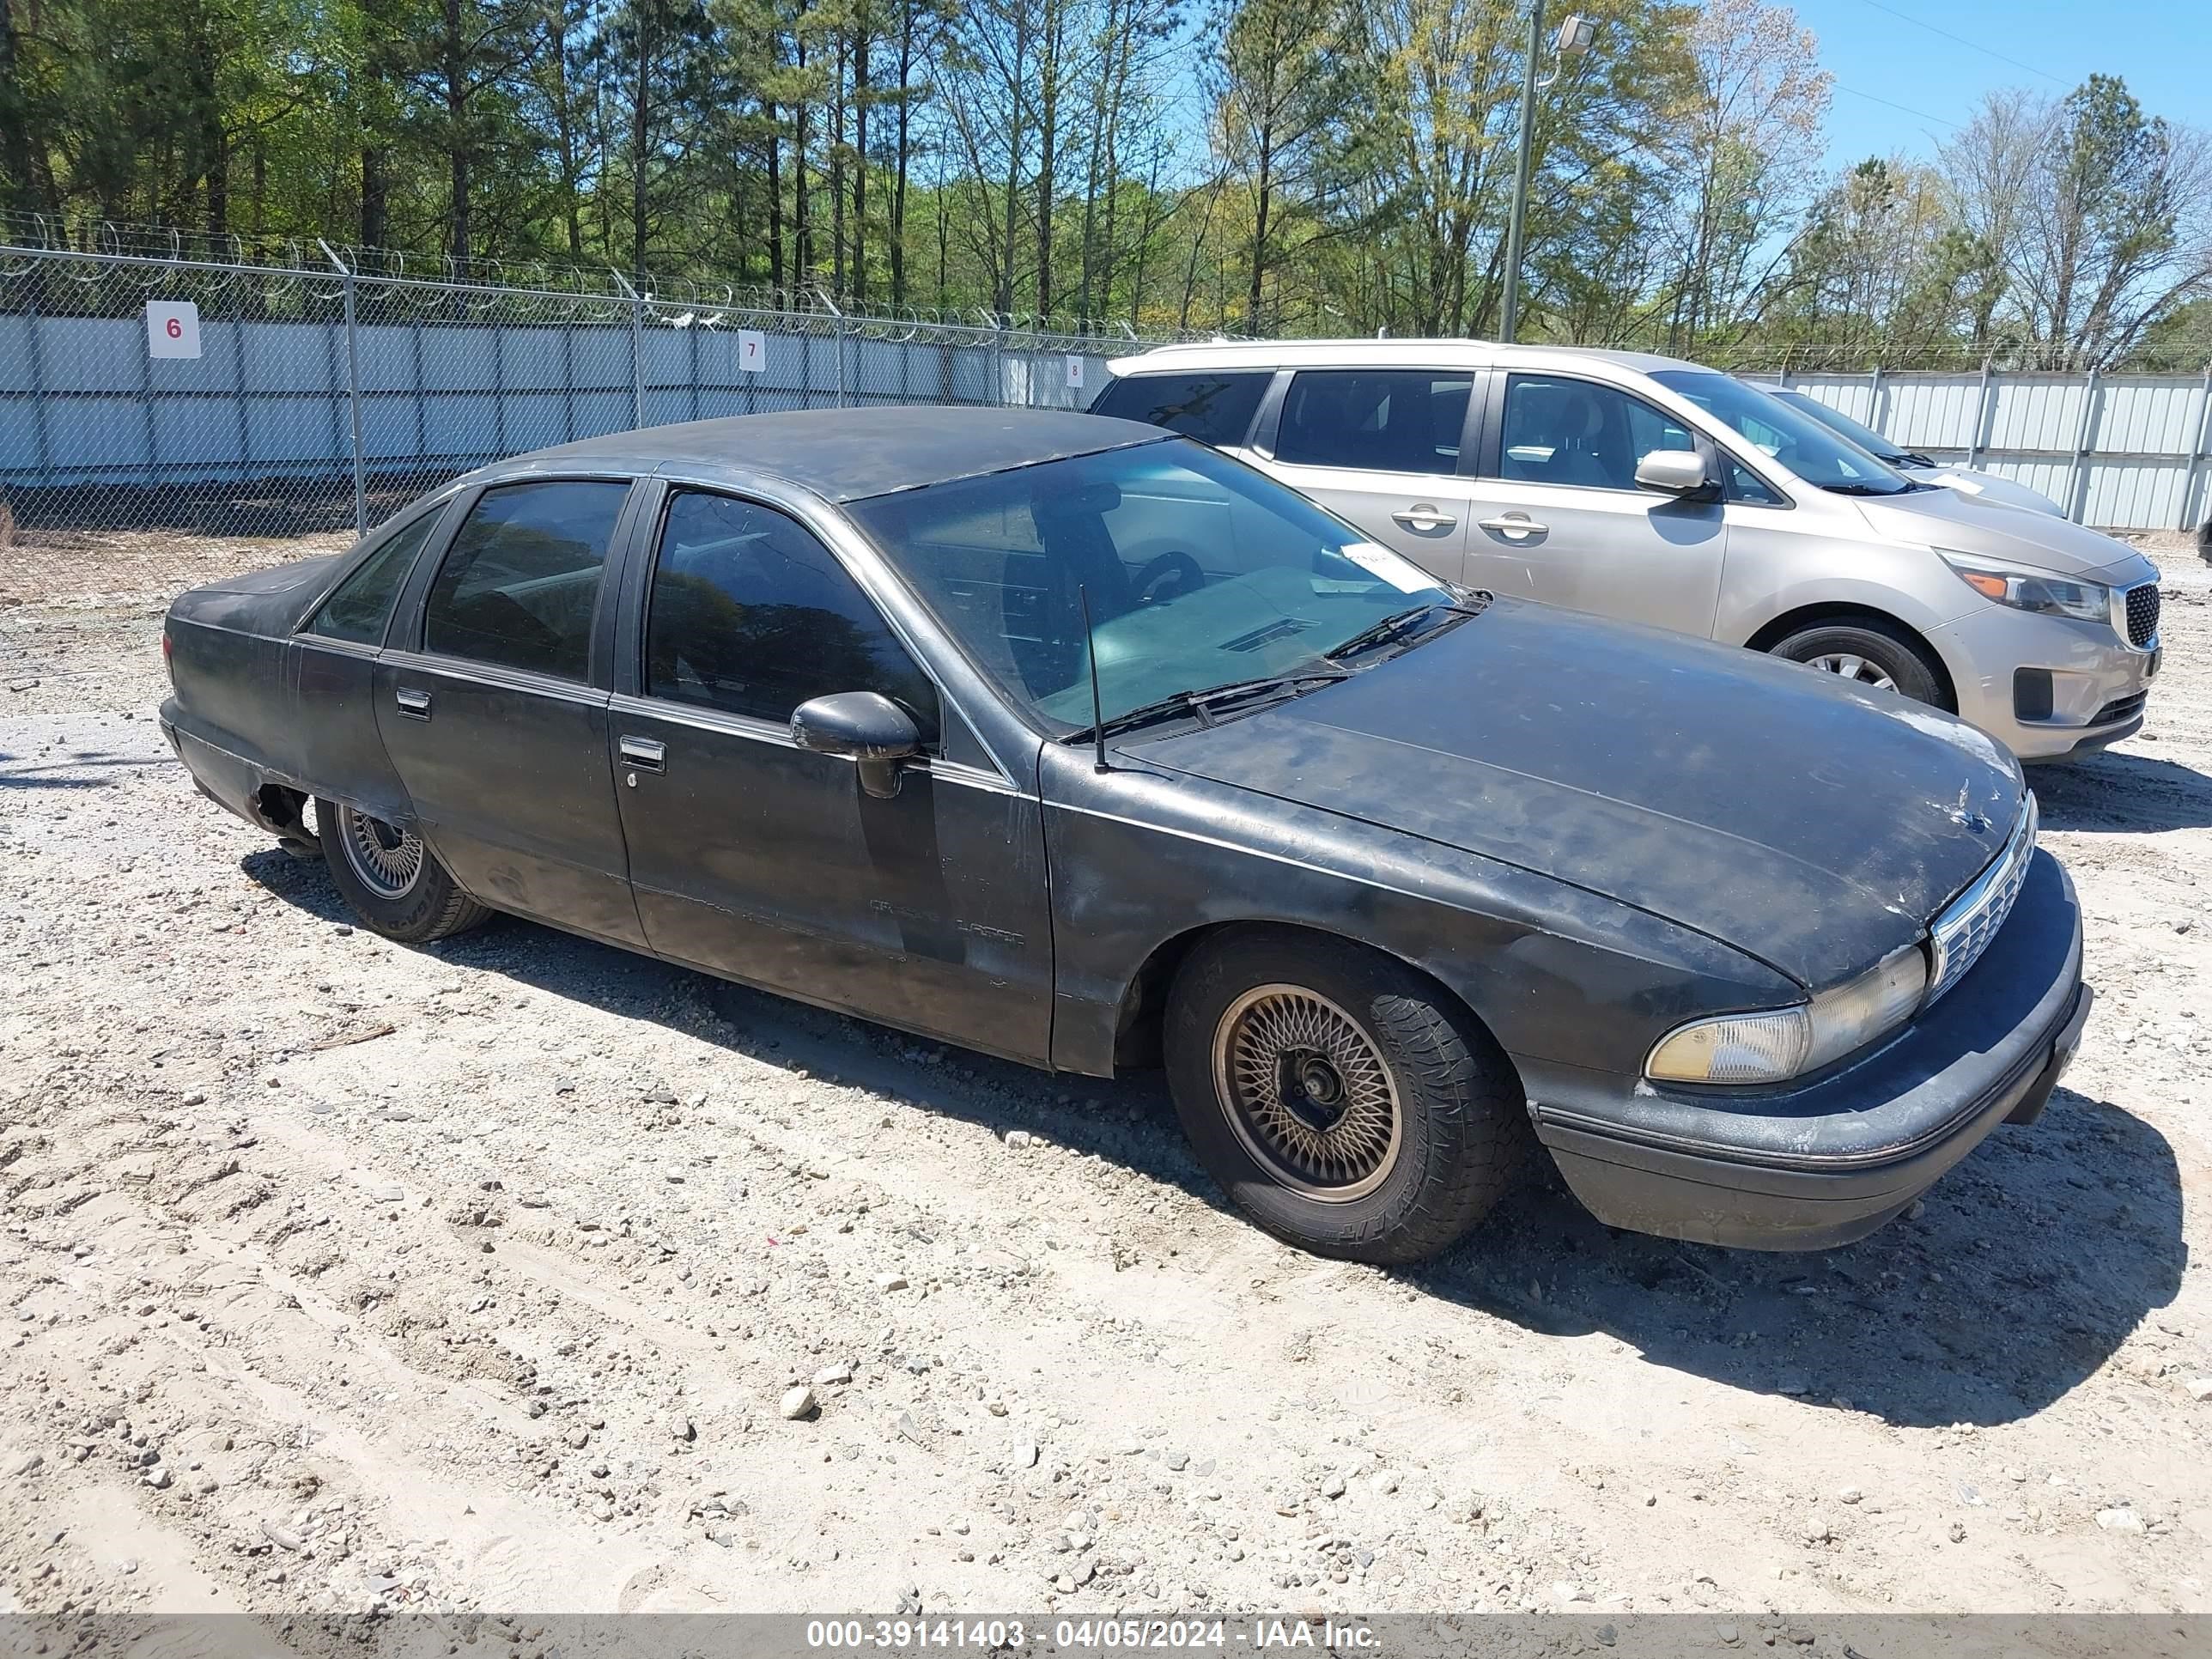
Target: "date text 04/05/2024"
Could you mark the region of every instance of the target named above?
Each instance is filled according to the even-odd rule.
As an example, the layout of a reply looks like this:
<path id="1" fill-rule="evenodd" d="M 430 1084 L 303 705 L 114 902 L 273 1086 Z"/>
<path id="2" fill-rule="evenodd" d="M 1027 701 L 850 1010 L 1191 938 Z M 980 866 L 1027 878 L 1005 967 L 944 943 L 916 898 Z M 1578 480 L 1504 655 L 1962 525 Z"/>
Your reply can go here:
<path id="1" fill-rule="evenodd" d="M 1088 1618 L 1055 1620 L 1049 1627 L 1054 1648 L 1065 1652 L 1201 1649 L 1364 1650 L 1376 1645 L 1376 1633 L 1364 1624 L 1324 1620 L 1255 1618 L 1237 1623 L 1221 1619 Z M 1032 1629 L 1041 1637 L 1046 1627 L 1042 1620 L 946 1618 L 937 1620 L 815 1620 L 806 1625 L 808 1647 L 830 1651 L 973 1649 L 984 1651 L 1026 1646 Z"/>

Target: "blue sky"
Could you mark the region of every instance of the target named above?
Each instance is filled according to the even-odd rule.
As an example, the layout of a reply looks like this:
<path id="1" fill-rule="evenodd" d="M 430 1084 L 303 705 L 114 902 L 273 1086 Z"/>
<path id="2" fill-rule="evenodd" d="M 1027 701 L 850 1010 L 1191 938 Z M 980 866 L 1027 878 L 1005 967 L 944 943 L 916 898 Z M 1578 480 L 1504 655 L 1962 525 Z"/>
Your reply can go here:
<path id="1" fill-rule="evenodd" d="M 1969 114 L 1986 90 L 2014 86 L 2060 94 L 2094 72 L 2119 75 L 2148 112 L 2191 125 L 2212 129 L 2212 0 L 1790 0 L 1802 21 L 1819 36 L 1820 60 L 1837 82 L 1827 126 L 1831 167 L 1894 151 L 1925 156 Z"/>

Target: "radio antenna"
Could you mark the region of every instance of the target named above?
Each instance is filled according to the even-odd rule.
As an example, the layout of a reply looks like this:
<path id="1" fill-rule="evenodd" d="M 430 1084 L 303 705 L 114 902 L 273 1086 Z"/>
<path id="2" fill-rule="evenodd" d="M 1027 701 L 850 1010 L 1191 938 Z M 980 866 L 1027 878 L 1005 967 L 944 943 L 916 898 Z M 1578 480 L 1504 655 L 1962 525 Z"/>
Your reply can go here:
<path id="1" fill-rule="evenodd" d="M 1099 689 L 1095 641 L 1086 586 L 1079 584 L 1079 600 L 1084 628 L 1093 710 L 1094 770 L 1102 774 L 1110 770 L 1107 761 L 1102 705 Z"/>

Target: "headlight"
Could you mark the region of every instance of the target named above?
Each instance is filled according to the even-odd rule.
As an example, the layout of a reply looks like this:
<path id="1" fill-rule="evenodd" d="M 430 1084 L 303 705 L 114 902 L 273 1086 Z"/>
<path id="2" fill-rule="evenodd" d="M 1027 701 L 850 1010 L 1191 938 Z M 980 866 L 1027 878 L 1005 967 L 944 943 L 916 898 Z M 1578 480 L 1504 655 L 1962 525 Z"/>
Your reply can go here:
<path id="1" fill-rule="evenodd" d="M 1797 1006 L 1717 1017 L 1686 1024 L 1661 1039 L 1646 1062 L 1645 1073 L 1653 1079 L 1727 1085 L 1780 1082 L 1815 1069 L 1862 1047 L 1911 1016 L 1926 989 L 1928 971 L 1926 951 L 1917 944 L 1899 951 L 1859 978 Z"/>
<path id="2" fill-rule="evenodd" d="M 2105 585 L 2063 577 L 2048 572 L 2007 566 L 1971 556 L 1938 550 L 1941 557 L 1971 588 L 1995 602 L 2027 611 L 2065 616 L 2092 622 L 2107 622 L 2111 615 L 2110 590 Z"/>

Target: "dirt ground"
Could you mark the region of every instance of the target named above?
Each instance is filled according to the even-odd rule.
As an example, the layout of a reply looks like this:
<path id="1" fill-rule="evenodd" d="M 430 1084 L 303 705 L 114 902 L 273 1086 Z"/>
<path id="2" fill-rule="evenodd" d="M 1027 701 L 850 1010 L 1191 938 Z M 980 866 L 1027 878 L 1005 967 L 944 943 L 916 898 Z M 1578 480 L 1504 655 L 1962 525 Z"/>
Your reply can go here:
<path id="1" fill-rule="evenodd" d="M 2144 733 L 2107 757 L 2038 776 L 2047 837 L 2080 884 L 2099 1004 L 2077 1064 L 2040 1125 L 2001 1130 L 1905 1218 L 1852 1249 L 1799 1257 L 1736 1254 L 1608 1232 L 1540 1179 L 1445 1259 L 1408 1274 L 1325 1263 L 1279 1247 L 1224 1207 L 1187 1152 L 1156 1079 L 1094 1085 L 981 1061 L 514 921 L 418 951 L 351 928 L 325 874 L 195 796 L 158 737 L 158 616 L 179 579 L 281 558 L 302 544 L 111 540 L 55 551 L 0 597 L 0 1610 L 447 1610 L 1554 1609 L 1749 1616 L 1870 1610 L 2212 1610 L 2212 572 L 2187 548 L 2165 549 L 2166 666 Z M 803 1384 L 817 1409 L 789 1421 L 780 1402 Z"/>

